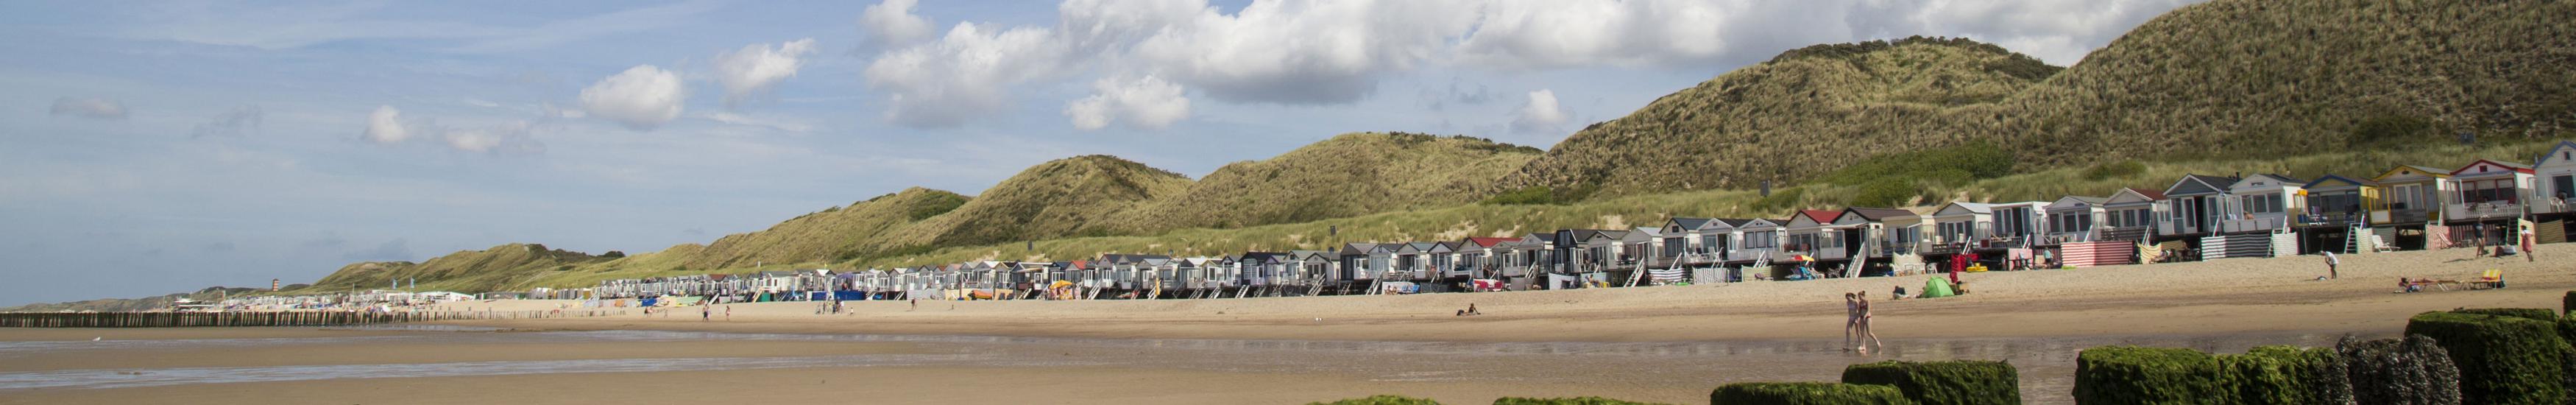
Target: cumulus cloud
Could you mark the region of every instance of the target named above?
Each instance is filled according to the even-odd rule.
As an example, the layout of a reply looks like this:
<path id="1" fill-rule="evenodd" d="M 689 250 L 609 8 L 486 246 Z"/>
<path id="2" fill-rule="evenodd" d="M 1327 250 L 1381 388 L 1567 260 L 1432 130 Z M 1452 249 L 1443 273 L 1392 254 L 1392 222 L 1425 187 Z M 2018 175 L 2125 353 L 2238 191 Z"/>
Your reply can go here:
<path id="1" fill-rule="evenodd" d="M 1924 32 L 1953 36 L 1965 36 L 1989 42 L 2060 65 L 2070 65 L 2079 61 L 2088 53 L 2152 18 L 2179 7 L 2196 3 L 2202 0 L 2126 0 L 2095 2 L 2039 2 L 2004 0 L 1947 0 L 1928 3 L 1908 17 L 1921 23 Z"/>
<path id="2" fill-rule="evenodd" d="M 1486 5 L 1482 23 L 1458 45 L 1458 54 L 1470 63 L 1511 68 L 1556 68 L 1602 64 L 1637 66 L 1710 58 L 1730 49 L 1727 37 L 1720 34 L 1728 27 L 1738 25 L 1737 16 L 1744 16 L 1748 1 L 1553 1 L 1549 2 L 1496 2 Z M 1791 32 L 1813 27 L 1771 27 Z"/>
<path id="3" fill-rule="evenodd" d="M 477 153 L 543 153 L 544 145 L 533 138 L 532 131 L 553 115 L 531 120 L 514 120 L 495 125 L 475 127 L 448 127 L 424 120 L 417 121 L 405 119 L 397 108 L 387 105 L 374 110 L 368 117 L 368 124 L 361 134 L 361 139 L 375 144 L 396 144 L 415 139 L 423 139 L 455 150 Z"/>
<path id="4" fill-rule="evenodd" d="M 1429 0 L 1386 2 L 1256 1 L 1231 16 L 1206 8 L 1184 22 L 1163 28 L 1134 46 L 1134 54 L 1177 79 L 1219 100 L 1292 104 L 1327 104 L 1352 102 L 1372 93 L 1383 73 L 1409 69 L 1442 53 L 1451 37 L 1472 27 L 1476 17 L 1463 2 Z"/>
<path id="5" fill-rule="evenodd" d="M 1511 126 L 1514 131 L 1524 133 L 1557 131 L 1569 118 L 1560 105 L 1552 90 L 1544 89 L 1528 93 L 1526 102 L 1518 111 Z"/>
<path id="6" fill-rule="evenodd" d="M 960 23 L 938 41 L 890 52 L 879 57 L 864 71 L 866 82 L 871 88 L 887 93 L 891 105 L 885 115 L 888 120 L 911 127 L 954 127 L 973 117 L 1002 110 L 1009 106 L 1006 88 L 1047 75 L 1062 67 L 1063 48 L 1054 43 L 1052 32 L 1045 29 L 1024 27 L 997 31 L 982 28 L 972 23 Z"/>
<path id="7" fill-rule="evenodd" d="M 584 108 L 589 114 L 617 122 L 631 130 L 648 131 L 679 117 L 684 108 L 685 89 L 678 75 L 651 65 L 639 65 L 615 75 L 609 76 L 582 90 L 579 96 Z"/>
<path id="8" fill-rule="evenodd" d="M 911 13 L 918 2 L 915 0 L 886 0 L 878 4 L 867 7 L 863 10 L 859 23 L 865 33 L 870 44 L 882 47 L 902 46 L 916 43 L 931 36 L 934 32 L 934 27 L 929 19 Z"/>
<path id="9" fill-rule="evenodd" d="M 1372 96 L 1383 79 L 1429 66 L 1511 71 L 1612 67 L 1665 69 L 1721 67 L 1764 60 L 1784 50 L 1811 45 L 1920 35 L 1964 37 L 2000 44 L 2063 66 L 2149 18 L 2195 0 L 2115 0 L 2104 2 L 2009 0 L 1823 0 L 1803 2 L 1740 0 L 1427 0 L 1384 2 L 1297 0 L 1254 0 L 1231 14 L 1202 0 L 1065 0 L 1058 4 L 1056 25 L 1000 29 L 963 23 L 939 41 L 882 52 L 866 74 L 871 86 L 892 95 L 887 117 L 913 126 L 954 126 L 971 117 L 1004 109 L 1010 88 L 1060 72 L 1093 73 L 1092 78 L 1153 76 L 1224 102 L 1312 105 L 1352 103 Z M 1079 124 L 1104 123 L 1106 101 L 1071 100 L 1068 113 Z M 878 5 L 891 13 L 909 9 L 907 1 Z"/>
<path id="10" fill-rule="evenodd" d="M 795 76 L 802 65 L 802 58 L 814 52 L 814 41 L 811 37 L 779 44 L 774 47 L 768 44 L 750 44 L 736 51 L 719 54 L 714 63 L 718 81 L 726 91 L 725 102 L 730 106 L 747 96 L 765 92 L 784 79 Z"/>
<path id="11" fill-rule="evenodd" d="M 410 138 L 413 129 L 410 125 L 403 121 L 399 110 L 389 105 L 382 105 L 369 115 L 367 126 L 361 134 L 361 138 L 368 141 L 381 144 L 402 142 Z"/>
<path id="12" fill-rule="evenodd" d="M 259 128 L 264 115 L 262 109 L 255 105 L 245 105 L 215 117 L 196 126 L 191 133 L 191 138 L 214 137 L 239 137 Z"/>
<path id="13" fill-rule="evenodd" d="M 61 97 L 54 101 L 50 109 L 50 115 L 57 116 L 68 115 L 78 117 L 109 120 L 122 120 L 128 117 L 128 112 L 125 106 L 118 101 L 99 98 L 87 98 Z"/>
<path id="14" fill-rule="evenodd" d="M 1113 123 L 1121 123 L 1131 128 L 1148 129 L 1161 129 L 1190 115 L 1190 100 L 1186 97 L 1184 88 L 1154 76 L 1149 75 L 1132 80 L 1105 78 L 1094 82 L 1095 93 L 1089 97 L 1069 103 L 1064 113 L 1069 117 L 1076 128 L 1086 130 L 1102 129 Z"/>

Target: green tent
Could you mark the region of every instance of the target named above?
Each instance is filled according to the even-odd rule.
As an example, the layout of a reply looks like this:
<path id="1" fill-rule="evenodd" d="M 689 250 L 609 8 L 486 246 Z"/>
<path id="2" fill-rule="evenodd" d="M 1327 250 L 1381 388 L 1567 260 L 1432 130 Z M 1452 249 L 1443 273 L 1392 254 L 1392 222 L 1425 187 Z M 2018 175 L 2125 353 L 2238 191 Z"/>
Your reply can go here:
<path id="1" fill-rule="evenodd" d="M 1933 298 L 1954 296 L 1957 295 L 1951 285 L 1946 280 L 1939 277 L 1930 277 L 1918 298 Z"/>

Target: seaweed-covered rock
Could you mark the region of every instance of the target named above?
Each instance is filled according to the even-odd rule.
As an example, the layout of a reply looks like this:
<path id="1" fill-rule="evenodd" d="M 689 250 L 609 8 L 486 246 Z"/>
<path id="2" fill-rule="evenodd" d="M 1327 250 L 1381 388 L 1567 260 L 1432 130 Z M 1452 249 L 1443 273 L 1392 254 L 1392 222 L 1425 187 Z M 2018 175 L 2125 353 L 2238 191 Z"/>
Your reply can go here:
<path id="1" fill-rule="evenodd" d="M 2565 361 L 2568 344 L 2560 337 L 2555 323 L 2519 317 L 2441 312 L 2427 312 L 2411 318 L 2406 329 L 2406 334 L 2427 336 L 2447 350 L 2459 370 L 2460 389 L 2462 402 L 2473 404 L 2561 405 L 2565 401 L 2566 377 Z"/>
<path id="2" fill-rule="evenodd" d="M 2105 346 L 2083 350 L 2078 357 L 2074 395 L 2078 403 L 2092 405 L 2119 404 L 2225 404 L 2230 390 L 2220 384 L 2218 378 L 2224 371 L 2217 357 L 2191 349 L 2120 346 Z"/>
<path id="3" fill-rule="evenodd" d="M 1427 399 L 1390 395 L 1378 395 L 1363 398 L 1347 399 L 1330 402 L 1321 402 L 1311 403 L 1308 405 L 1441 405 L 1437 402 Z"/>
<path id="4" fill-rule="evenodd" d="M 1497 405 L 1666 405 L 1666 404 L 1635 402 L 1597 397 L 1551 398 L 1540 399 L 1536 398 L 1507 397 L 1498 399 L 1492 404 Z"/>
<path id="5" fill-rule="evenodd" d="M 2290 346 L 2264 346 L 2250 349 L 2246 355 L 2218 356 L 2226 371 L 2220 384 L 2230 387 L 2234 395 L 2233 402 L 2240 404 L 2349 404 L 2354 402 L 2345 364 L 2336 350 L 2325 348 L 2302 348 Z"/>
<path id="6" fill-rule="evenodd" d="M 1892 386 L 1805 382 L 1797 383 L 1739 383 L 1722 386 L 1712 392 L 1711 405 L 1914 405 L 1898 389 Z"/>
<path id="7" fill-rule="evenodd" d="M 2364 341 L 2349 337 L 2338 343 L 2337 349 L 2343 360 L 2356 403 L 2376 405 L 2455 405 L 2460 403 L 2459 373 L 2446 349 L 2427 336 L 2412 335 L 2402 339 L 2387 339 Z"/>
<path id="8" fill-rule="evenodd" d="M 2513 317 L 2553 322 L 2562 317 L 2559 311 L 2552 311 L 2542 308 L 2465 308 L 2449 311 L 2453 313 Z"/>
<path id="9" fill-rule="evenodd" d="M 1844 383 L 1894 386 L 1910 400 L 1923 405 L 2007 405 L 2020 403 L 2017 370 L 2009 364 L 1996 361 L 1963 361 L 1915 362 L 1887 361 L 1848 366 L 1841 377 Z"/>

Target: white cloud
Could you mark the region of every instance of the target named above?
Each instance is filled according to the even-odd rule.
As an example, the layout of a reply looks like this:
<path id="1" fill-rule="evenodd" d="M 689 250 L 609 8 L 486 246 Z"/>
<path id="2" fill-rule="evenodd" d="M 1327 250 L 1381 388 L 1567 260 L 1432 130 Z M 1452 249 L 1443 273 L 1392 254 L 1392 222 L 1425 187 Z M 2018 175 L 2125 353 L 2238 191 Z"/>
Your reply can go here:
<path id="1" fill-rule="evenodd" d="M 801 58 L 814 52 L 814 38 L 805 38 L 780 44 L 775 47 L 765 44 L 755 44 L 747 45 L 737 51 L 719 54 L 714 61 L 718 81 L 726 90 L 725 101 L 729 106 L 750 95 L 766 92 L 780 81 L 795 76 L 803 63 Z"/>
<path id="2" fill-rule="evenodd" d="M 582 91 L 579 98 L 588 114 L 615 121 L 632 130 L 643 131 L 651 130 L 678 117 L 684 109 L 685 90 L 678 75 L 651 65 L 640 65 L 603 79 Z"/>
<path id="3" fill-rule="evenodd" d="M 1569 118 L 1560 105 L 1552 90 L 1542 89 L 1528 93 L 1526 102 L 1518 112 L 1511 126 L 1515 131 L 1524 133 L 1557 131 Z"/>
<path id="4" fill-rule="evenodd" d="M 127 108 L 118 101 L 99 98 L 88 98 L 60 97 L 51 106 L 49 114 L 55 116 L 68 115 L 87 118 L 111 120 L 122 120 L 128 117 Z"/>
<path id="5" fill-rule="evenodd" d="M 367 126 L 362 134 L 362 139 L 380 144 L 397 143 L 404 141 L 410 138 L 413 129 L 408 124 L 402 121 L 399 110 L 389 105 L 384 105 L 370 113 Z"/>
<path id="6" fill-rule="evenodd" d="M 2001 0 L 1944 0 L 1930 2 L 1907 17 L 1922 24 L 1922 31 L 1947 36 L 1966 36 L 2040 58 L 2053 64 L 2070 65 L 2079 61 L 2087 54 L 2148 20 L 2172 10 L 2201 0 L 2127 0 L 2092 2 L 2040 2 Z"/>
<path id="7" fill-rule="evenodd" d="M 1149 75 L 1134 80 L 1100 79 L 1094 83 L 1095 92 L 1092 96 L 1071 102 L 1064 112 L 1078 129 L 1089 130 L 1102 129 L 1113 123 L 1122 123 L 1132 128 L 1149 129 L 1161 129 L 1190 115 L 1190 102 L 1183 87 Z"/>
<path id="8" fill-rule="evenodd" d="M 554 116 L 548 115 L 533 119 L 514 120 L 481 127 L 450 127 L 438 125 L 430 121 L 405 119 L 397 108 L 385 104 L 369 114 L 368 123 L 360 138 L 375 144 L 397 144 L 420 138 L 455 150 L 477 153 L 542 153 L 545 145 L 534 140 L 531 131 Z"/>
<path id="9" fill-rule="evenodd" d="M 2101 3 L 2012 0 L 1823 0 L 1812 2 L 1773 2 L 1750 0 L 1427 0 L 1384 2 L 1309 0 L 1254 0 L 1230 14 L 1204 0 L 1062 0 L 1055 26 L 1000 29 L 961 23 L 941 41 L 882 52 L 866 73 L 870 86 L 891 95 L 887 118 L 916 127 L 956 126 L 975 116 L 1006 110 L 1012 88 L 1051 77 L 1126 78 L 1151 76 L 1225 102 L 1315 105 L 1356 103 L 1375 93 L 1382 79 L 1429 67 L 1510 71 L 1602 68 L 1693 69 L 1756 62 L 1797 47 L 1919 35 L 1971 37 L 2066 65 L 2148 18 L 2195 0 L 2117 0 Z M 1118 121 L 1105 91 L 1090 98 L 1070 101 L 1066 113 L 1081 127 L 1104 126 Z M 912 4 L 897 1 L 874 8 L 899 15 Z"/>
<path id="10" fill-rule="evenodd" d="M 221 137 L 239 137 L 259 128 L 264 115 L 260 107 L 255 105 L 243 105 L 231 111 L 217 116 L 204 123 L 197 125 L 191 133 L 191 138 L 198 138 L 214 136 Z"/>
<path id="11" fill-rule="evenodd" d="M 1039 78 L 1063 68 L 1062 48 L 1054 43 L 1052 34 L 1044 29 L 1023 27 L 997 31 L 983 29 L 971 23 L 960 23 L 940 40 L 886 53 L 871 63 L 864 73 L 868 86 L 887 93 L 891 105 L 885 115 L 888 120 L 911 127 L 954 127 L 975 116 L 1000 111 L 1008 107 L 1007 90 L 1009 86 Z"/>
<path id="12" fill-rule="evenodd" d="M 813 128 L 811 124 L 771 118 L 756 117 L 729 112 L 714 112 L 697 116 L 701 118 L 721 123 L 744 126 L 767 128 L 780 131 L 798 133 L 810 132 Z"/>
<path id="13" fill-rule="evenodd" d="M 859 23 L 868 37 L 869 43 L 882 47 L 891 47 L 909 45 L 928 38 L 933 34 L 934 27 L 929 19 L 911 13 L 916 4 L 916 0 L 886 0 L 878 4 L 867 7 L 863 10 Z"/>
<path id="14" fill-rule="evenodd" d="M 1471 28 L 1477 16 L 1465 2 L 1428 0 L 1389 2 L 1256 1 L 1231 16 L 1207 8 L 1185 22 L 1162 29 L 1134 46 L 1134 54 L 1177 80 L 1220 100 L 1293 104 L 1328 104 L 1354 102 L 1373 92 L 1381 74 L 1409 69 L 1442 53 L 1450 38 Z"/>
<path id="15" fill-rule="evenodd" d="M 1713 58 L 1731 50 L 1724 30 L 1737 25 L 1747 6 L 1743 1 L 1553 1 L 1545 2 L 1495 2 L 1485 5 L 1481 24 L 1458 45 L 1458 53 L 1467 63 L 1512 68 L 1558 68 L 1607 64 L 1629 66 L 1652 65 Z M 1814 29 L 1810 27 L 1772 27 L 1784 30 Z"/>

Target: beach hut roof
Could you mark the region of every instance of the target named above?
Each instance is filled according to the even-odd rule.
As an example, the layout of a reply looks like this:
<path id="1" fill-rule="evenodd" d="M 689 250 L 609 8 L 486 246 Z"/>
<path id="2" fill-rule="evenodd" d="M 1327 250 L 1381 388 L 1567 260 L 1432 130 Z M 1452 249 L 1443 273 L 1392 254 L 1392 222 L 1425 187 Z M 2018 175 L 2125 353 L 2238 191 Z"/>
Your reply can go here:
<path id="1" fill-rule="evenodd" d="M 2415 165 L 2399 165 L 2371 178 L 2375 182 L 2385 183 L 2398 176 L 2412 175 L 2425 176 L 2429 178 L 2448 178 L 2451 170 Z"/>
<path id="2" fill-rule="evenodd" d="M 1475 246 L 1488 248 L 1511 242 L 1517 241 L 1519 239 L 1511 238 L 1489 237 L 1470 237 L 1465 240 L 1466 243 Z"/>
<path id="3" fill-rule="evenodd" d="M 1912 211 L 1903 209 L 1885 208 L 1872 208 L 1852 207 L 1845 210 L 1840 214 L 1847 216 L 1855 215 L 1864 220 L 1875 222 L 1884 222 L 1890 219 L 1919 216 Z"/>
<path id="4" fill-rule="evenodd" d="M 2235 177 L 2188 174 L 2166 189 L 2165 195 L 2174 196 L 2189 196 L 2211 194 L 2224 194 L 2230 186 L 2241 180 Z"/>
<path id="5" fill-rule="evenodd" d="M 2302 188 L 2312 189 L 2369 186 L 2374 184 L 2371 182 L 2349 178 L 2332 174 L 2327 174 L 2309 182 L 2303 185 Z"/>
<path id="6" fill-rule="evenodd" d="M 1798 217 L 1804 217 L 1809 220 L 1818 223 L 1830 223 L 1840 215 L 1841 211 L 1825 210 L 1801 210 L 1795 215 Z"/>
<path id="7" fill-rule="evenodd" d="M 2576 141 L 2562 141 L 2555 145 L 2548 151 L 2543 153 L 2534 163 L 2535 166 L 2547 165 L 2553 162 L 2576 162 Z"/>
<path id="8" fill-rule="evenodd" d="M 2098 208 L 2106 204 L 2110 199 L 2103 197 L 2079 196 L 2064 196 L 2048 205 L 2047 208 L 2052 211 L 2073 210 L 2080 208 L 2087 209 Z"/>
<path id="9" fill-rule="evenodd" d="M 1701 229 L 1709 225 L 1713 220 L 1709 218 L 1673 217 L 1668 220 L 1667 230 L 1672 230 L 1689 231 Z"/>
<path id="10" fill-rule="evenodd" d="M 2487 172 L 2482 169 L 2476 173 L 2471 173 L 2471 169 L 2479 169 L 2483 165 L 2491 165 L 2508 171 L 2529 174 L 2534 172 L 2533 168 L 2529 166 L 2507 162 L 2502 162 L 2486 159 L 2481 159 L 2449 173 L 2455 176 L 2482 173 Z"/>
<path id="11" fill-rule="evenodd" d="M 1940 210 L 1936 212 L 1936 215 L 1953 215 L 1961 213 L 1982 214 L 1992 214 L 1992 204 L 1969 202 L 1953 202 L 1946 205 Z"/>

